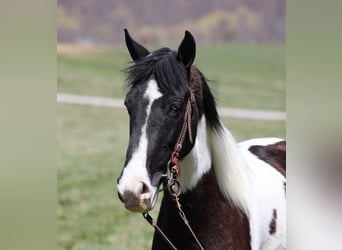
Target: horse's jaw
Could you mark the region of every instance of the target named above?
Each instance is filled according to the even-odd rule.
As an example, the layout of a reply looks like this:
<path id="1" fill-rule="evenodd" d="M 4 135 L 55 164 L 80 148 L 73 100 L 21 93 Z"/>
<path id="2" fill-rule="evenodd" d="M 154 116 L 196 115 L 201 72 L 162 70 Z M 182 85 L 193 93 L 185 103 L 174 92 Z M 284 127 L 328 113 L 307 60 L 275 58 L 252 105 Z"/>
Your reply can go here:
<path id="1" fill-rule="evenodd" d="M 197 126 L 197 134 L 194 146 L 190 153 L 180 161 L 180 170 L 181 172 L 179 181 L 180 183 L 182 193 L 186 192 L 193 189 L 197 184 L 204 174 L 208 172 L 211 168 L 212 163 L 211 158 L 208 138 L 207 131 L 207 126 L 205 116 L 203 115 L 200 120 Z"/>

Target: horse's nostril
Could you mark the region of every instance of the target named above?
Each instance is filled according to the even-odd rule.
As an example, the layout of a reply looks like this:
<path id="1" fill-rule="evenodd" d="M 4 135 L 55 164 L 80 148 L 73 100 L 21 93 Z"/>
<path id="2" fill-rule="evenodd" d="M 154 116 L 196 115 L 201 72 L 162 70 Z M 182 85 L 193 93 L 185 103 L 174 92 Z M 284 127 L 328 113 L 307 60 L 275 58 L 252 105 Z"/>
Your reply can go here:
<path id="1" fill-rule="evenodd" d="M 142 187 L 141 194 L 149 193 L 150 191 L 147 185 L 143 182 L 142 183 Z"/>

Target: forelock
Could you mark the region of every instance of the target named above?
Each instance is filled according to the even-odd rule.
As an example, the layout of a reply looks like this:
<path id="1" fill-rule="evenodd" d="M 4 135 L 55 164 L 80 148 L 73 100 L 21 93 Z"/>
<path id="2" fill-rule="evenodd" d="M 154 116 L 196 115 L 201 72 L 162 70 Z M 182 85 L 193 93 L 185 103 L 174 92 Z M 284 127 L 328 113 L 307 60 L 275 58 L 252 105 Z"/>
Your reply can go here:
<path id="1" fill-rule="evenodd" d="M 132 65 L 126 69 L 127 75 L 127 80 L 128 86 L 132 88 L 138 84 L 144 83 L 151 79 L 155 79 L 158 84 L 158 86 L 163 93 L 170 91 L 176 91 L 180 89 L 186 89 L 188 82 L 187 73 L 185 68 L 177 59 L 177 53 L 174 51 L 172 51 L 168 48 L 162 48 L 137 61 Z"/>

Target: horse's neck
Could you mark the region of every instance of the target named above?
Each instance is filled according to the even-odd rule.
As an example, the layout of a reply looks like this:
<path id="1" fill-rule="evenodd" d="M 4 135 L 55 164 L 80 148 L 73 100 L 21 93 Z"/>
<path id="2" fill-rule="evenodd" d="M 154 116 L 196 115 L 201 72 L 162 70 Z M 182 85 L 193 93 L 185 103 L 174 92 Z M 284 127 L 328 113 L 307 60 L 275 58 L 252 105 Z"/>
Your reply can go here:
<path id="1" fill-rule="evenodd" d="M 229 131 L 222 126 L 219 130 L 212 129 L 208 127 L 204 116 L 202 116 L 197 128 L 197 134 L 195 144 L 192 150 L 185 158 L 180 161 L 181 174 L 180 177 L 180 183 L 183 193 L 192 190 L 206 173 L 208 173 L 213 165 L 217 183 L 221 192 L 226 199 L 231 201 L 235 205 L 243 210 L 248 215 L 248 194 L 251 188 L 251 178 L 249 169 L 237 146 L 235 140 Z"/>
<path id="2" fill-rule="evenodd" d="M 246 179 L 242 172 L 246 170 L 240 161 L 240 156 L 236 144 L 229 131 L 224 130 L 218 132 L 210 130 L 203 115 L 198 125 L 195 145 L 189 154 L 183 159 L 180 162 L 181 173 L 180 178 L 180 183 L 182 190 L 180 201 L 183 210 L 187 217 L 192 228 L 203 245 L 205 249 L 213 248 L 218 249 L 250 249 L 249 225 L 246 207 L 243 207 L 245 199 L 245 187 L 239 188 L 235 186 L 240 181 L 240 185 L 245 185 Z M 195 249 L 196 245 L 193 238 L 186 227 L 178 214 L 177 208 L 169 193 L 165 192 L 159 214 L 158 219 L 158 225 L 176 246 L 183 249 Z M 154 234 L 153 249 L 166 249 L 167 246 L 164 240 L 157 234 Z M 231 158 L 227 159 L 229 153 L 232 153 Z"/>

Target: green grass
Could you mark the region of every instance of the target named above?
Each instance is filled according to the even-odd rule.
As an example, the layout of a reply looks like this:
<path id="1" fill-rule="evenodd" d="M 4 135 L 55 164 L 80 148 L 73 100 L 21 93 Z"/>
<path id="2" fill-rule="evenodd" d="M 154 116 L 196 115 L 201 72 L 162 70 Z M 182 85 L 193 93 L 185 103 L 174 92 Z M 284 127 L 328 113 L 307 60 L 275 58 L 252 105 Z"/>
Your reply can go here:
<path id="1" fill-rule="evenodd" d="M 123 71 L 128 64 L 129 60 L 127 52 L 122 49 L 104 49 L 85 53 L 61 53 L 57 54 L 57 88 L 58 92 L 64 92 L 78 94 L 104 96 L 121 98 L 125 95 L 124 81 L 125 77 L 122 71 Z"/>
<path id="2" fill-rule="evenodd" d="M 140 214 L 128 212 L 116 196 L 116 179 L 122 170 L 128 139 L 128 116 L 125 110 L 82 106 L 59 104 L 57 120 L 58 156 L 57 167 L 58 178 L 57 237 L 58 249 L 150 249 L 153 232 L 152 228 L 145 222 Z M 273 109 L 284 109 L 284 102 L 285 90 L 283 85 L 278 90 L 272 85 L 278 81 L 284 81 L 282 74 L 282 67 L 283 48 L 245 48 L 231 48 L 208 48 L 198 51 L 197 61 L 198 65 L 209 78 L 220 83 L 209 83 L 217 93 L 221 104 L 237 107 Z M 125 91 L 123 85 L 124 76 L 120 70 L 125 67 L 128 57 L 127 52 L 120 49 L 113 50 L 100 50 L 95 52 L 58 55 L 58 91 L 63 92 L 114 97 L 123 97 Z M 270 136 L 285 137 L 285 122 L 272 122 L 232 119 L 224 118 L 223 122 L 239 141 L 250 138 Z M 153 217 L 157 219 L 158 207 L 152 213 Z M 228 69 L 221 62 L 229 55 L 229 59 L 225 63 Z M 274 63 L 275 65 L 272 71 L 266 66 Z M 258 85 L 259 90 L 253 90 L 254 83 Z M 242 93 L 238 97 L 234 93 Z M 237 83 L 240 78 L 241 84 Z"/>
<path id="3" fill-rule="evenodd" d="M 210 84 L 220 106 L 234 107 L 254 109 L 285 110 L 285 47 L 218 47 L 214 48 L 199 48 L 196 57 L 196 64 L 209 80 L 214 81 Z"/>
<path id="4" fill-rule="evenodd" d="M 226 46 L 225 47 L 205 48 L 198 48 L 195 63 L 210 81 L 214 81 L 210 83 L 220 106 L 256 109 L 285 110 L 285 47 L 248 47 Z M 58 91 L 71 93 L 123 98 L 126 91 L 124 84 L 125 77 L 123 71 L 127 67 L 130 60 L 127 49 L 117 48 L 115 49 L 105 49 L 84 53 L 58 54 Z"/>

